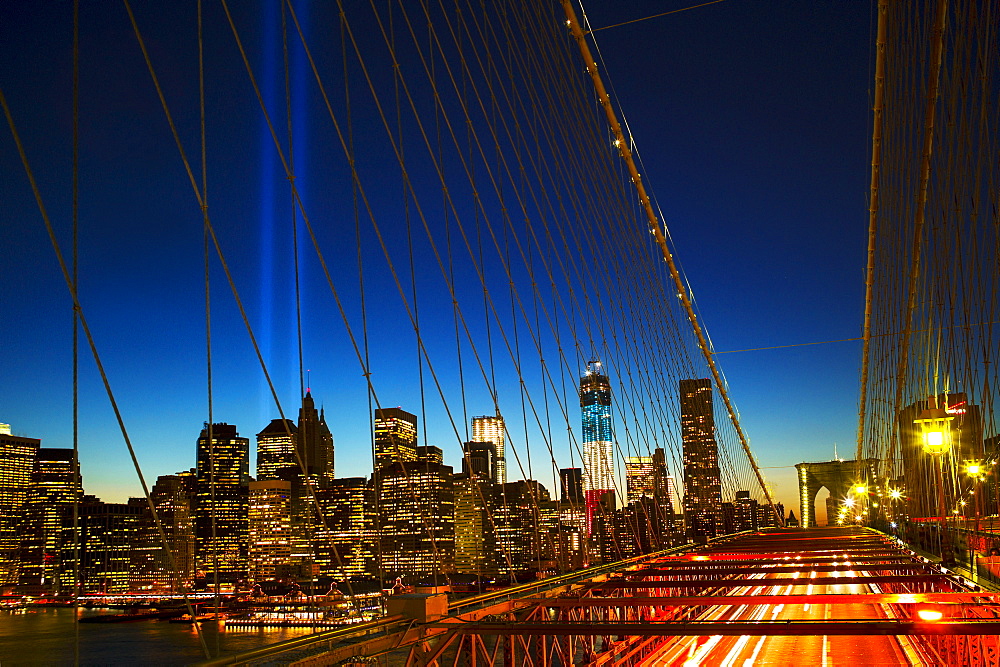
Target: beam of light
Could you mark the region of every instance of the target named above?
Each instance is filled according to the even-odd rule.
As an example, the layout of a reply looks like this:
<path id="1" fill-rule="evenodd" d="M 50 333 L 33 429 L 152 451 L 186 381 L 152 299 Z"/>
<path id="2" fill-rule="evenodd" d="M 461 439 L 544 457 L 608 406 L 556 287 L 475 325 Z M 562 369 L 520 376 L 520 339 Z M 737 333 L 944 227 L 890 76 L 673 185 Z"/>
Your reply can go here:
<path id="1" fill-rule="evenodd" d="M 257 327 L 257 336 L 262 355 L 267 363 L 271 363 L 273 334 L 274 284 L 275 198 L 275 182 L 276 159 L 275 150 L 266 120 L 261 116 L 258 122 L 259 180 L 259 255 L 258 270 L 260 302 L 260 323 Z M 277 106 L 276 90 L 280 67 L 280 23 L 279 4 L 272 2 L 264 5 L 261 12 L 263 61 L 260 66 L 260 77 L 261 93 L 268 108 L 273 109 Z M 264 377 L 259 380 L 259 404 L 262 422 L 274 410 Z"/>

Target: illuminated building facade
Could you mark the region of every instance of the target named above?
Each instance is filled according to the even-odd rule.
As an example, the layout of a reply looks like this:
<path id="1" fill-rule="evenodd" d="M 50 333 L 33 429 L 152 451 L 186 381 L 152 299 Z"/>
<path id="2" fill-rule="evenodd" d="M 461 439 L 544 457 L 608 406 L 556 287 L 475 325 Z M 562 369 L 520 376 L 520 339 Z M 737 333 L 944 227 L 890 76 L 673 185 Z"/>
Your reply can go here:
<path id="1" fill-rule="evenodd" d="M 688 536 L 696 538 L 711 538 L 721 533 L 723 529 L 720 473 L 715 435 L 712 388 L 711 379 L 680 379 L 681 430 L 684 461 L 684 510 Z"/>
<path id="2" fill-rule="evenodd" d="M 503 417 L 499 413 L 494 416 L 478 416 L 472 418 L 472 442 L 489 442 L 494 445 L 495 461 L 493 481 L 498 484 L 503 484 L 507 482 L 507 474 L 505 458 L 505 426 Z"/>
<path id="3" fill-rule="evenodd" d="M 491 506 L 495 504 L 496 488 L 491 475 L 464 472 L 454 477 L 455 511 L 455 570 L 460 573 L 479 574 L 495 572 L 497 555 L 495 533 L 490 516 Z M 491 452 L 492 444 L 488 442 Z"/>
<path id="4" fill-rule="evenodd" d="M 757 501 L 751 498 L 749 491 L 737 491 L 733 505 L 734 507 L 734 524 L 729 532 L 749 531 L 758 529 L 758 505 Z"/>
<path id="5" fill-rule="evenodd" d="M 371 575 L 375 573 L 375 554 L 373 548 L 375 541 L 375 522 L 373 488 L 364 477 L 334 479 L 325 489 L 318 491 L 318 498 L 324 515 L 324 525 L 318 526 L 316 560 L 320 576 L 340 580 L 353 576 Z"/>
<path id="6" fill-rule="evenodd" d="M 443 456 L 439 447 L 416 447 L 416 417 L 397 408 L 376 411 L 375 422 L 377 459 L 381 439 L 384 462 L 393 456 L 401 458 L 377 468 L 373 476 L 377 499 L 381 565 L 378 570 L 389 576 L 408 575 L 433 576 L 453 570 L 455 543 L 453 469 L 441 463 Z"/>
<path id="7" fill-rule="evenodd" d="M 601 372 L 601 362 L 592 360 L 580 382 L 580 401 L 582 416 L 583 485 L 589 529 L 596 513 L 609 508 L 614 509 L 614 467 L 611 410 L 611 388 L 609 378 Z"/>
<path id="8" fill-rule="evenodd" d="M 249 440 L 239 436 L 236 426 L 224 423 L 205 425 L 197 442 L 197 491 L 195 509 L 196 558 L 197 568 L 206 574 L 206 582 L 213 585 L 216 572 L 220 583 L 233 584 L 245 578 L 248 570 L 248 543 L 249 537 L 248 514 Z"/>
<path id="9" fill-rule="evenodd" d="M 164 551 L 162 538 L 151 511 L 143 499 L 139 501 L 140 514 L 136 531 L 136 540 L 132 552 L 132 565 L 131 590 L 136 591 L 158 593 L 176 593 L 189 586 L 194 579 L 195 543 L 192 506 L 194 495 L 186 477 L 178 475 L 159 476 L 150 492 L 170 552 Z"/>
<path id="10" fill-rule="evenodd" d="M 271 480 L 253 481 L 248 484 L 249 503 L 248 508 L 249 540 L 248 546 L 249 576 L 251 582 L 256 583 L 277 580 L 288 568 L 292 554 L 291 539 L 292 524 L 291 519 L 291 483 L 286 480 Z"/>
<path id="11" fill-rule="evenodd" d="M 493 509 L 494 520 L 496 529 L 497 554 L 497 564 L 499 573 L 508 575 L 526 572 L 536 567 L 539 524 L 535 508 L 536 500 L 548 500 L 548 494 L 537 496 L 536 482 L 529 480 L 522 480 L 507 483 L 499 487 L 497 501 Z"/>
<path id="12" fill-rule="evenodd" d="M 20 571 L 20 533 L 22 512 L 28 497 L 28 492 L 31 485 L 37 452 L 40 446 L 40 440 L 11 435 L 10 425 L 0 423 L 0 584 L 17 584 Z"/>
<path id="13" fill-rule="evenodd" d="M 24 509 L 21 536 L 22 542 L 20 584 L 42 593 L 58 593 L 72 590 L 74 569 L 73 565 L 75 534 L 72 507 L 82 499 L 82 484 L 73 449 L 39 448 L 37 452 L 31 483 Z"/>
<path id="14" fill-rule="evenodd" d="M 656 475 L 652 456 L 628 456 L 625 461 L 626 477 L 627 503 L 632 503 L 644 497 L 653 498 L 656 494 Z"/>
<path id="15" fill-rule="evenodd" d="M 81 541 L 80 546 L 80 572 L 82 589 L 88 593 L 121 594 L 130 591 L 132 576 L 131 568 L 133 547 L 137 541 L 137 531 L 144 501 L 125 503 L 105 503 L 91 496 L 86 496 L 80 506 Z"/>
<path id="16" fill-rule="evenodd" d="M 417 458 L 417 416 L 398 408 L 376 408 L 374 418 L 375 468 L 396 463 L 414 462 Z"/>
<path id="17" fill-rule="evenodd" d="M 300 467 L 296 458 L 296 445 L 298 428 L 294 422 L 290 420 L 274 419 L 256 436 L 257 448 L 256 479 L 261 480 L 280 480 L 291 481 L 300 471 Z"/>

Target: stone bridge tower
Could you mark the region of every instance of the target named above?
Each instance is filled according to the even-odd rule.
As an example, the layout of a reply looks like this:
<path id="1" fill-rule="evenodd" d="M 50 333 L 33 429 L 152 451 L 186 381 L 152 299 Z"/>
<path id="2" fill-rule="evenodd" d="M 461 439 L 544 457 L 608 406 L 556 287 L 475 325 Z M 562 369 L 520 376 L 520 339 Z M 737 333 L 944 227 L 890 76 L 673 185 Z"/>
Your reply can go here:
<path id="1" fill-rule="evenodd" d="M 839 460 L 817 463 L 803 463 L 797 464 L 800 510 L 800 524 L 803 529 L 816 526 L 815 499 L 820 489 L 826 487 L 833 498 L 845 498 L 852 485 L 861 482 L 871 484 L 875 482 L 877 458 L 847 461 Z"/>

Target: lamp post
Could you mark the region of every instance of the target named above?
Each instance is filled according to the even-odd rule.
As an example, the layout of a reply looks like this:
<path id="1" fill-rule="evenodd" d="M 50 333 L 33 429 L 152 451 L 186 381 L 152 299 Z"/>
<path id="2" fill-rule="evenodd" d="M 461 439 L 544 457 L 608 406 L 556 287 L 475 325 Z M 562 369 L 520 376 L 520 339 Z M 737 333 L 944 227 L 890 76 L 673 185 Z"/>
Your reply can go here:
<path id="1" fill-rule="evenodd" d="M 940 521 L 940 547 L 942 562 L 951 560 L 950 547 L 946 550 L 945 532 L 946 528 L 944 484 L 941 457 L 951 449 L 950 421 L 955 417 L 948 414 L 943 408 L 935 407 L 926 409 L 921 411 L 914 423 L 920 427 L 923 450 L 935 460 L 938 482 L 938 501 Z M 936 396 L 932 400 L 936 407 L 938 403 Z"/>

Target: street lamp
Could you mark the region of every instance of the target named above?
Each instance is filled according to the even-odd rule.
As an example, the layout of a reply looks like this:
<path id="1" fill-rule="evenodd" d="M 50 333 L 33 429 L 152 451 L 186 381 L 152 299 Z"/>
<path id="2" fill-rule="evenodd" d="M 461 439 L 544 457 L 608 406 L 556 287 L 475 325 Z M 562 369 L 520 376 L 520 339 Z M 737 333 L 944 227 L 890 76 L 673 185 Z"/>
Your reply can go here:
<path id="1" fill-rule="evenodd" d="M 950 426 L 949 422 L 955 418 L 942 408 L 930 408 L 921 411 L 914 423 L 920 427 L 924 452 L 935 456 L 948 452 L 951 446 Z"/>
<path id="2" fill-rule="evenodd" d="M 950 421 L 955 419 L 942 408 L 938 407 L 923 409 L 913 423 L 920 427 L 923 451 L 932 456 L 936 462 L 939 492 L 940 538 L 940 546 L 942 561 L 947 559 L 945 549 L 945 535 L 946 525 L 943 475 L 941 457 L 951 449 Z M 939 400 L 934 396 L 933 402 L 936 407 Z"/>

